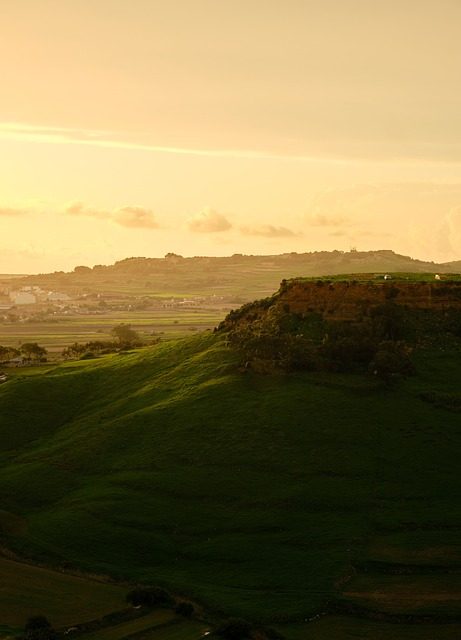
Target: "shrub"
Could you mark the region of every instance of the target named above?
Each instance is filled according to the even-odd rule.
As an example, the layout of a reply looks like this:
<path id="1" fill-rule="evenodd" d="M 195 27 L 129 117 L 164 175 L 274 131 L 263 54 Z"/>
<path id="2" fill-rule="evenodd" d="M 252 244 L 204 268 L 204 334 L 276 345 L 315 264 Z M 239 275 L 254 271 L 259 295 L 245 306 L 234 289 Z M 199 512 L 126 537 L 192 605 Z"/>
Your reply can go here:
<path id="1" fill-rule="evenodd" d="M 171 596 L 166 590 L 156 587 L 138 587 L 128 593 L 126 597 L 126 601 L 134 606 L 140 606 L 153 607 L 159 605 L 170 605 L 174 602 Z"/>
<path id="2" fill-rule="evenodd" d="M 82 360 L 94 359 L 95 358 L 95 354 L 92 352 L 87 352 L 83 354 L 82 354 L 79 359 Z"/>
<path id="3" fill-rule="evenodd" d="M 188 618 L 192 617 L 195 611 L 194 607 L 191 603 L 182 601 L 177 604 L 175 608 L 175 612 L 178 614 Z"/>
<path id="4" fill-rule="evenodd" d="M 362 338 L 347 335 L 334 337 L 325 342 L 321 349 L 321 353 L 327 360 L 329 367 L 342 371 L 349 371 L 363 368 L 369 363 L 375 352 L 375 347 L 372 340 L 365 336 Z"/>
<path id="5" fill-rule="evenodd" d="M 377 339 L 395 340 L 399 339 L 403 336 L 404 328 L 404 322 L 405 314 L 404 309 L 400 306 L 388 301 L 387 303 L 376 306 L 371 311 L 373 334 Z"/>
<path id="6" fill-rule="evenodd" d="M 233 618 L 224 622 L 216 629 L 215 634 L 220 637 L 226 640 L 245 640 L 250 637 L 252 627 L 250 623 L 244 620 Z"/>
<path id="7" fill-rule="evenodd" d="M 57 637 L 55 632 L 47 618 L 42 615 L 38 615 L 29 618 L 26 623 L 25 628 L 26 633 L 25 638 L 28 640 L 53 640 Z"/>
<path id="8" fill-rule="evenodd" d="M 268 640 L 284 640 L 284 636 L 276 630 L 271 628 L 269 628 L 264 630 L 264 632 Z"/>
<path id="9" fill-rule="evenodd" d="M 414 368 L 409 356 L 408 351 L 403 343 L 386 341 L 380 344 L 369 366 L 369 370 L 375 375 L 384 381 L 388 382 L 397 375 L 409 375 L 414 372 Z"/>
<path id="10" fill-rule="evenodd" d="M 26 623 L 25 628 L 26 631 L 32 631 L 40 629 L 51 628 L 51 624 L 45 616 L 41 615 L 37 615 L 29 618 Z"/>

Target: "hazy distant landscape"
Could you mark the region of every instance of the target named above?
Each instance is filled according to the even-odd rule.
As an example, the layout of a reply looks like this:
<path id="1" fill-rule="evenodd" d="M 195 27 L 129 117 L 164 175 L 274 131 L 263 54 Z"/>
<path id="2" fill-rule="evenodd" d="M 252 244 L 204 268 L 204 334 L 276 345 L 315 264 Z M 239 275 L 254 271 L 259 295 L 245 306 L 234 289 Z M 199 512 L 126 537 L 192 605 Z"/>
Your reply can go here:
<path id="1" fill-rule="evenodd" d="M 230 310 L 246 302 L 271 295 L 285 278 L 326 276 L 340 273 L 367 274 L 371 279 L 376 274 L 395 273 L 420 273 L 422 278 L 432 279 L 436 273 L 458 273 L 461 269 L 461 261 L 441 264 L 415 260 L 390 251 L 350 252 L 333 251 L 266 256 L 236 255 L 225 258 L 213 257 L 184 258 L 170 253 L 164 259 L 130 258 L 112 265 L 89 267 L 79 266 L 69 273 L 60 272 L 28 276 L 0 276 L 0 310 L 1 344 L 17 348 L 22 343 L 37 342 L 47 349 L 51 358 L 55 358 L 71 343 L 110 339 L 111 329 L 121 323 L 130 324 L 146 342 L 155 338 L 168 339 L 215 327 Z"/>

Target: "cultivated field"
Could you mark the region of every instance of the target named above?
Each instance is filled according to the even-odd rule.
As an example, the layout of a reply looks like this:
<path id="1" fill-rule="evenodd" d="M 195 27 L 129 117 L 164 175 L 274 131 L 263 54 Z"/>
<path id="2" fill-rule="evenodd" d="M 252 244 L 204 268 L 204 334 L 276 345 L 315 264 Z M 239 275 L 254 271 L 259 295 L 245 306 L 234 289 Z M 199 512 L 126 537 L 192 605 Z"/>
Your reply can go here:
<path id="1" fill-rule="evenodd" d="M 75 342 L 87 342 L 97 340 L 112 340 L 111 329 L 119 323 L 131 324 L 132 328 L 139 332 L 141 338 L 148 342 L 155 338 L 170 339 L 213 328 L 225 317 L 229 309 L 225 307 L 220 306 L 216 308 L 202 309 L 173 309 L 125 312 L 109 312 L 102 314 L 95 314 L 67 316 L 55 316 L 52 321 L 42 322 L 0 323 L 0 344 L 17 348 L 24 342 L 37 342 L 52 354 L 58 354 L 67 346 Z"/>
<path id="2" fill-rule="evenodd" d="M 127 606 L 125 597 L 129 587 L 109 583 L 99 580 L 76 576 L 54 570 L 0 557 L 0 639 L 12 638 L 20 633 L 25 623 L 30 616 L 45 614 L 55 628 L 62 631 L 77 624 L 86 623 L 125 610 Z M 158 609 L 127 621 L 113 623 L 108 619 L 102 628 L 78 635 L 86 640 L 121 640 L 135 635 L 140 640 L 199 640 L 210 626 L 195 620 L 187 620 L 176 615 L 172 610 Z M 8 520 L 11 531 L 11 518 L 3 514 L 2 527 Z"/>
<path id="3" fill-rule="evenodd" d="M 56 627 L 64 627 L 98 618 L 113 611 L 126 608 L 125 596 L 128 588 L 66 574 L 0 557 L 0 625 L 21 629 L 29 616 L 45 614 Z"/>

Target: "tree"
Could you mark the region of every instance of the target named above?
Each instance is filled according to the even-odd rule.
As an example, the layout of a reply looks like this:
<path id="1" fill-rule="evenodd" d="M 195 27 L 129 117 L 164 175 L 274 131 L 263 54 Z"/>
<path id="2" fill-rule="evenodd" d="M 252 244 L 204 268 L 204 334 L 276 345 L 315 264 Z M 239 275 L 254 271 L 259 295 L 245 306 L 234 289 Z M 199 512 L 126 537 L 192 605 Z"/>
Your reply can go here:
<path id="1" fill-rule="evenodd" d="M 62 356 L 67 359 L 68 358 L 76 358 L 81 356 L 86 350 L 86 345 L 76 342 L 66 348 L 62 352 Z"/>
<path id="2" fill-rule="evenodd" d="M 414 370 L 413 365 L 410 359 L 408 350 L 402 342 L 385 341 L 381 343 L 374 357 L 370 363 L 369 370 L 376 376 L 388 384 L 398 375 L 410 375 Z"/>
<path id="3" fill-rule="evenodd" d="M 36 343 L 25 343 L 20 347 L 20 351 L 27 360 L 42 361 L 46 361 L 47 350 Z"/>
<path id="4" fill-rule="evenodd" d="M 156 587 L 138 587 L 128 593 L 126 597 L 126 601 L 134 606 L 140 606 L 153 607 L 159 605 L 169 605 L 173 604 L 173 600 L 170 594 L 166 590 Z"/>
<path id="5" fill-rule="evenodd" d="M 392 298 L 389 298 L 387 302 L 371 309 L 370 313 L 372 320 L 373 334 L 375 338 L 383 340 L 397 340 L 401 338 L 403 334 L 405 313 L 402 307 L 392 302 Z"/>
<path id="6" fill-rule="evenodd" d="M 195 610 L 193 605 L 192 604 L 188 602 L 182 601 L 177 604 L 175 608 L 175 612 L 180 615 L 185 616 L 183 617 L 189 618 L 193 616 Z"/>
<path id="7" fill-rule="evenodd" d="M 3 346 L 0 345 L 0 362 L 5 362 L 10 360 L 18 356 L 20 352 L 16 349 L 11 347 Z"/>
<path id="8" fill-rule="evenodd" d="M 112 328 L 111 332 L 118 340 L 120 345 L 127 346 L 134 346 L 141 343 L 140 337 L 138 333 L 132 328 L 130 324 L 122 323 Z"/>
<path id="9" fill-rule="evenodd" d="M 67 347 L 61 352 L 64 359 L 75 358 L 83 358 L 86 354 L 90 353 L 94 355 L 97 354 L 105 354 L 117 351 L 118 345 L 115 341 L 102 341 L 97 340 L 93 341 L 90 341 L 84 344 L 75 342 Z"/>
<path id="10" fill-rule="evenodd" d="M 242 619 L 232 618 L 222 623 L 216 630 L 216 635 L 225 639 L 226 640 L 245 640 L 251 636 L 252 627 L 250 623 Z"/>
<path id="11" fill-rule="evenodd" d="M 25 638 L 28 640 L 53 640 L 57 637 L 55 632 L 47 618 L 42 615 L 38 615 L 29 618 L 26 623 L 25 628 L 26 633 Z"/>

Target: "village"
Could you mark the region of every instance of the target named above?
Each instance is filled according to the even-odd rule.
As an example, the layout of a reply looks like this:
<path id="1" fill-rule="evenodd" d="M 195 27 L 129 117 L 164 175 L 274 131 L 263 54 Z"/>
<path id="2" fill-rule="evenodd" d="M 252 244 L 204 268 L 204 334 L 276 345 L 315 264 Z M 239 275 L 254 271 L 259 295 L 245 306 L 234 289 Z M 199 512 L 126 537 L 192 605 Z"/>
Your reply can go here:
<path id="1" fill-rule="evenodd" d="M 141 296 L 125 295 L 118 293 L 78 293 L 74 295 L 61 291 L 51 290 L 46 290 L 36 285 L 15 288 L 6 286 L 2 287 L 0 281 L 0 323 L 31 322 L 38 322 L 64 316 L 81 315 L 102 315 L 115 311 L 140 311 L 164 309 L 197 309 L 205 307 L 214 307 L 222 305 L 227 309 L 234 301 L 234 297 L 213 295 L 181 297 L 177 296 Z"/>
<path id="2" fill-rule="evenodd" d="M 62 361 L 70 345 L 104 344 L 113 340 L 112 330 L 119 325 L 131 326 L 139 336 L 142 343 L 147 345 L 154 341 L 171 339 L 187 335 L 194 331 L 212 330 L 218 324 L 233 306 L 233 299 L 218 295 L 184 296 L 172 294 L 161 296 L 149 295 L 130 295 L 123 292 L 100 292 L 71 289 L 67 291 L 19 282 L 15 279 L 0 279 L 0 384 L 6 382 L 10 376 L 6 371 L 26 367 L 41 367 Z M 85 349 L 79 356 L 99 355 L 100 349 Z"/>

